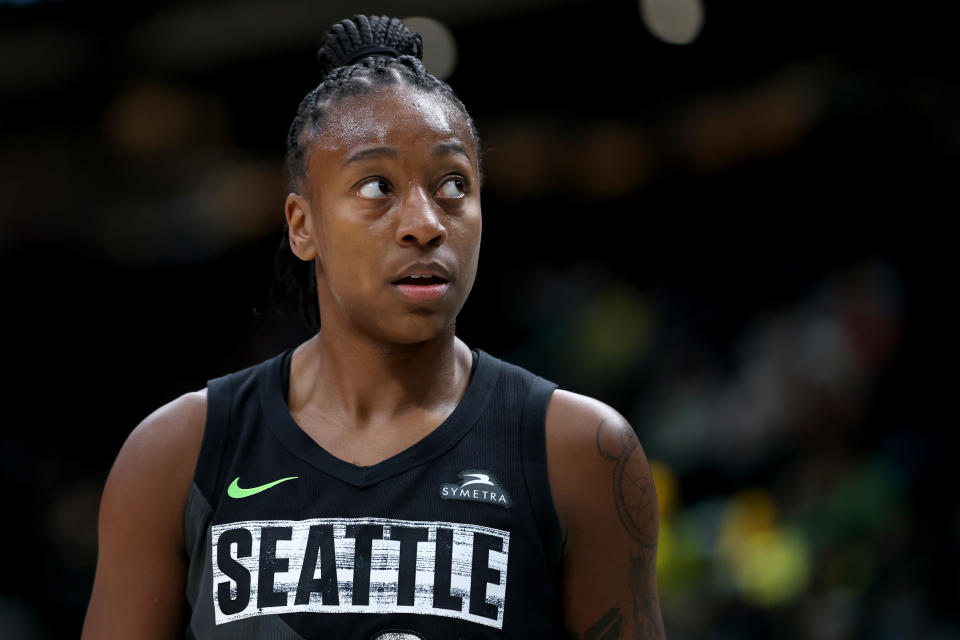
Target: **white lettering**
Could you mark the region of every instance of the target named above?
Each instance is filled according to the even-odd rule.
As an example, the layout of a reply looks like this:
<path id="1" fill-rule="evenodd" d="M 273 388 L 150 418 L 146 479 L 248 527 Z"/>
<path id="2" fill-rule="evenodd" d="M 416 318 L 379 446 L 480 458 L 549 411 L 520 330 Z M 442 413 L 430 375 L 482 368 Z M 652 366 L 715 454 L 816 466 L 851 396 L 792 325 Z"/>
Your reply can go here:
<path id="1" fill-rule="evenodd" d="M 373 518 L 365 519 L 317 518 L 305 520 L 246 521 L 214 525 L 211 530 L 212 593 L 216 625 L 261 615 L 310 612 L 417 613 L 457 618 L 501 629 L 503 621 L 510 537 L 509 532 L 472 524 Z M 327 604 L 315 591 L 308 598 L 298 599 L 297 594 L 311 528 L 319 524 L 332 532 L 339 604 Z M 236 584 L 219 567 L 217 555 L 220 535 L 243 528 L 251 535 L 252 547 L 248 556 L 231 553 L 231 559 L 250 573 L 249 599 L 244 609 L 235 613 L 224 613 L 218 598 L 220 584 L 229 583 L 231 596 L 236 596 Z M 470 608 L 472 564 L 475 533 L 502 539 L 502 551 L 489 551 L 487 566 L 499 572 L 499 583 L 486 583 L 484 597 L 486 602 L 497 606 L 497 619 L 472 613 Z M 289 527 L 292 532 L 289 538 L 276 541 L 274 557 L 287 559 L 287 570 L 273 572 L 273 592 L 286 594 L 283 605 L 258 607 L 257 593 L 259 584 L 261 535 L 264 528 Z M 416 543 L 415 595 L 413 604 L 399 605 L 399 575 L 400 539 L 391 539 L 391 527 L 411 527 L 427 529 L 427 540 Z M 352 605 L 356 538 L 345 535 L 348 526 L 371 525 L 383 527 L 383 539 L 367 540 L 371 547 L 368 605 Z M 452 554 L 448 556 L 451 594 L 461 598 L 460 611 L 433 606 L 434 577 L 437 570 L 437 529 L 449 529 L 452 533 Z M 328 568 L 322 566 L 305 574 L 318 578 Z"/>

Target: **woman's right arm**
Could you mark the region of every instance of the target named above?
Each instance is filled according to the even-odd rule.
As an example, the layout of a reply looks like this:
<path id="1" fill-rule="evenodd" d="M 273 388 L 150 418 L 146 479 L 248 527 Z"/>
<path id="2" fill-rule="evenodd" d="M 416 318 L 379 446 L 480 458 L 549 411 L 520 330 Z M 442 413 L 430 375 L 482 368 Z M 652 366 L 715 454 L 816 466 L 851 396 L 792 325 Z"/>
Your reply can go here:
<path id="1" fill-rule="evenodd" d="M 203 436 L 206 414 L 206 394 L 204 390 L 184 395 L 154 412 L 135 428 L 121 449 L 107 479 L 100 504 L 98 558 L 93 589 L 82 632 L 82 640 L 121 639 L 165 640 L 182 637 L 184 628 L 185 590 L 187 559 L 183 537 L 183 516 Z"/>

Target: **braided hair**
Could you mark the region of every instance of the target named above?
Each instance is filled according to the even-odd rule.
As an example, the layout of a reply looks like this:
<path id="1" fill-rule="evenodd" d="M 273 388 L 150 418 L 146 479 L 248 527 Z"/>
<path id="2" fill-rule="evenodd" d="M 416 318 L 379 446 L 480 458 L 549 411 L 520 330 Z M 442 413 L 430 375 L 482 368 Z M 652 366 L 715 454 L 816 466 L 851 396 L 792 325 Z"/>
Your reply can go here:
<path id="1" fill-rule="evenodd" d="M 357 15 L 336 23 L 327 31 L 317 56 L 323 79 L 301 102 L 288 132 L 286 148 L 286 168 L 291 192 L 301 193 L 307 181 L 308 152 L 312 143 L 321 133 L 328 114 L 341 98 L 365 94 L 382 87 L 403 83 L 429 93 L 437 93 L 461 112 L 479 150 L 479 140 L 474 123 L 464 105 L 447 84 L 430 74 L 422 64 L 423 48 L 421 35 L 411 31 L 399 19 L 382 16 Z M 315 274 L 312 261 L 304 262 L 295 257 L 290 249 L 285 227 L 276 258 L 277 276 L 287 284 L 288 291 L 296 292 L 304 320 L 311 329 L 318 329 L 320 324 Z"/>

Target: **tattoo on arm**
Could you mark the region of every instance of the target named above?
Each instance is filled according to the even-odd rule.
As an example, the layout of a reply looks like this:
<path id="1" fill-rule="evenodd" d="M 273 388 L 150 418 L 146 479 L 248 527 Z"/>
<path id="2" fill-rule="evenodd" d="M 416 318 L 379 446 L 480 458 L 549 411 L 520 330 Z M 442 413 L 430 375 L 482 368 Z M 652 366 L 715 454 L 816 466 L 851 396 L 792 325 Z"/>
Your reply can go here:
<path id="1" fill-rule="evenodd" d="M 576 633 L 567 633 L 567 640 L 617 640 L 619 636 L 622 619 L 619 607 L 613 607 L 606 613 L 583 634 L 582 639 L 580 635 Z"/>
<path id="2" fill-rule="evenodd" d="M 605 459 L 615 463 L 612 488 L 619 519 L 627 532 L 636 543 L 636 550 L 631 556 L 628 578 L 633 596 L 633 608 L 636 638 L 664 638 L 661 615 L 656 594 L 655 573 L 652 569 L 656 562 L 657 520 L 656 496 L 652 478 L 646 475 L 636 476 L 637 464 L 629 464 L 642 454 L 637 437 L 628 429 L 616 429 L 603 420 L 597 427 L 596 442 L 599 453 Z"/>

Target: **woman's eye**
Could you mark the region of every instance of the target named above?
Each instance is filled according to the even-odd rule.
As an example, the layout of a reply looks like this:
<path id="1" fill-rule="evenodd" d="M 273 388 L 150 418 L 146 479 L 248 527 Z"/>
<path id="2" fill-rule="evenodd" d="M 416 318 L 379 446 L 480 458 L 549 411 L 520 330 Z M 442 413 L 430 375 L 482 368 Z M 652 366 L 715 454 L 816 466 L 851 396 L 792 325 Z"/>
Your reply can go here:
<path id="1" fill-rule="evenodd" d="M 465 194 L 466 184 L 464 179 L 459 177 L 451 177 L 444 181 L 438 192 L 442 197 L 455 198 L 462 198 Z"/>
<path id="2" fill-rule="evenodd" d="M 390 184 L 384 179 L 375 179 L 367 182 L 361 186 L 358 192 L 361 197 L 375 199 L 384 197 L 390 193 Z"/>

